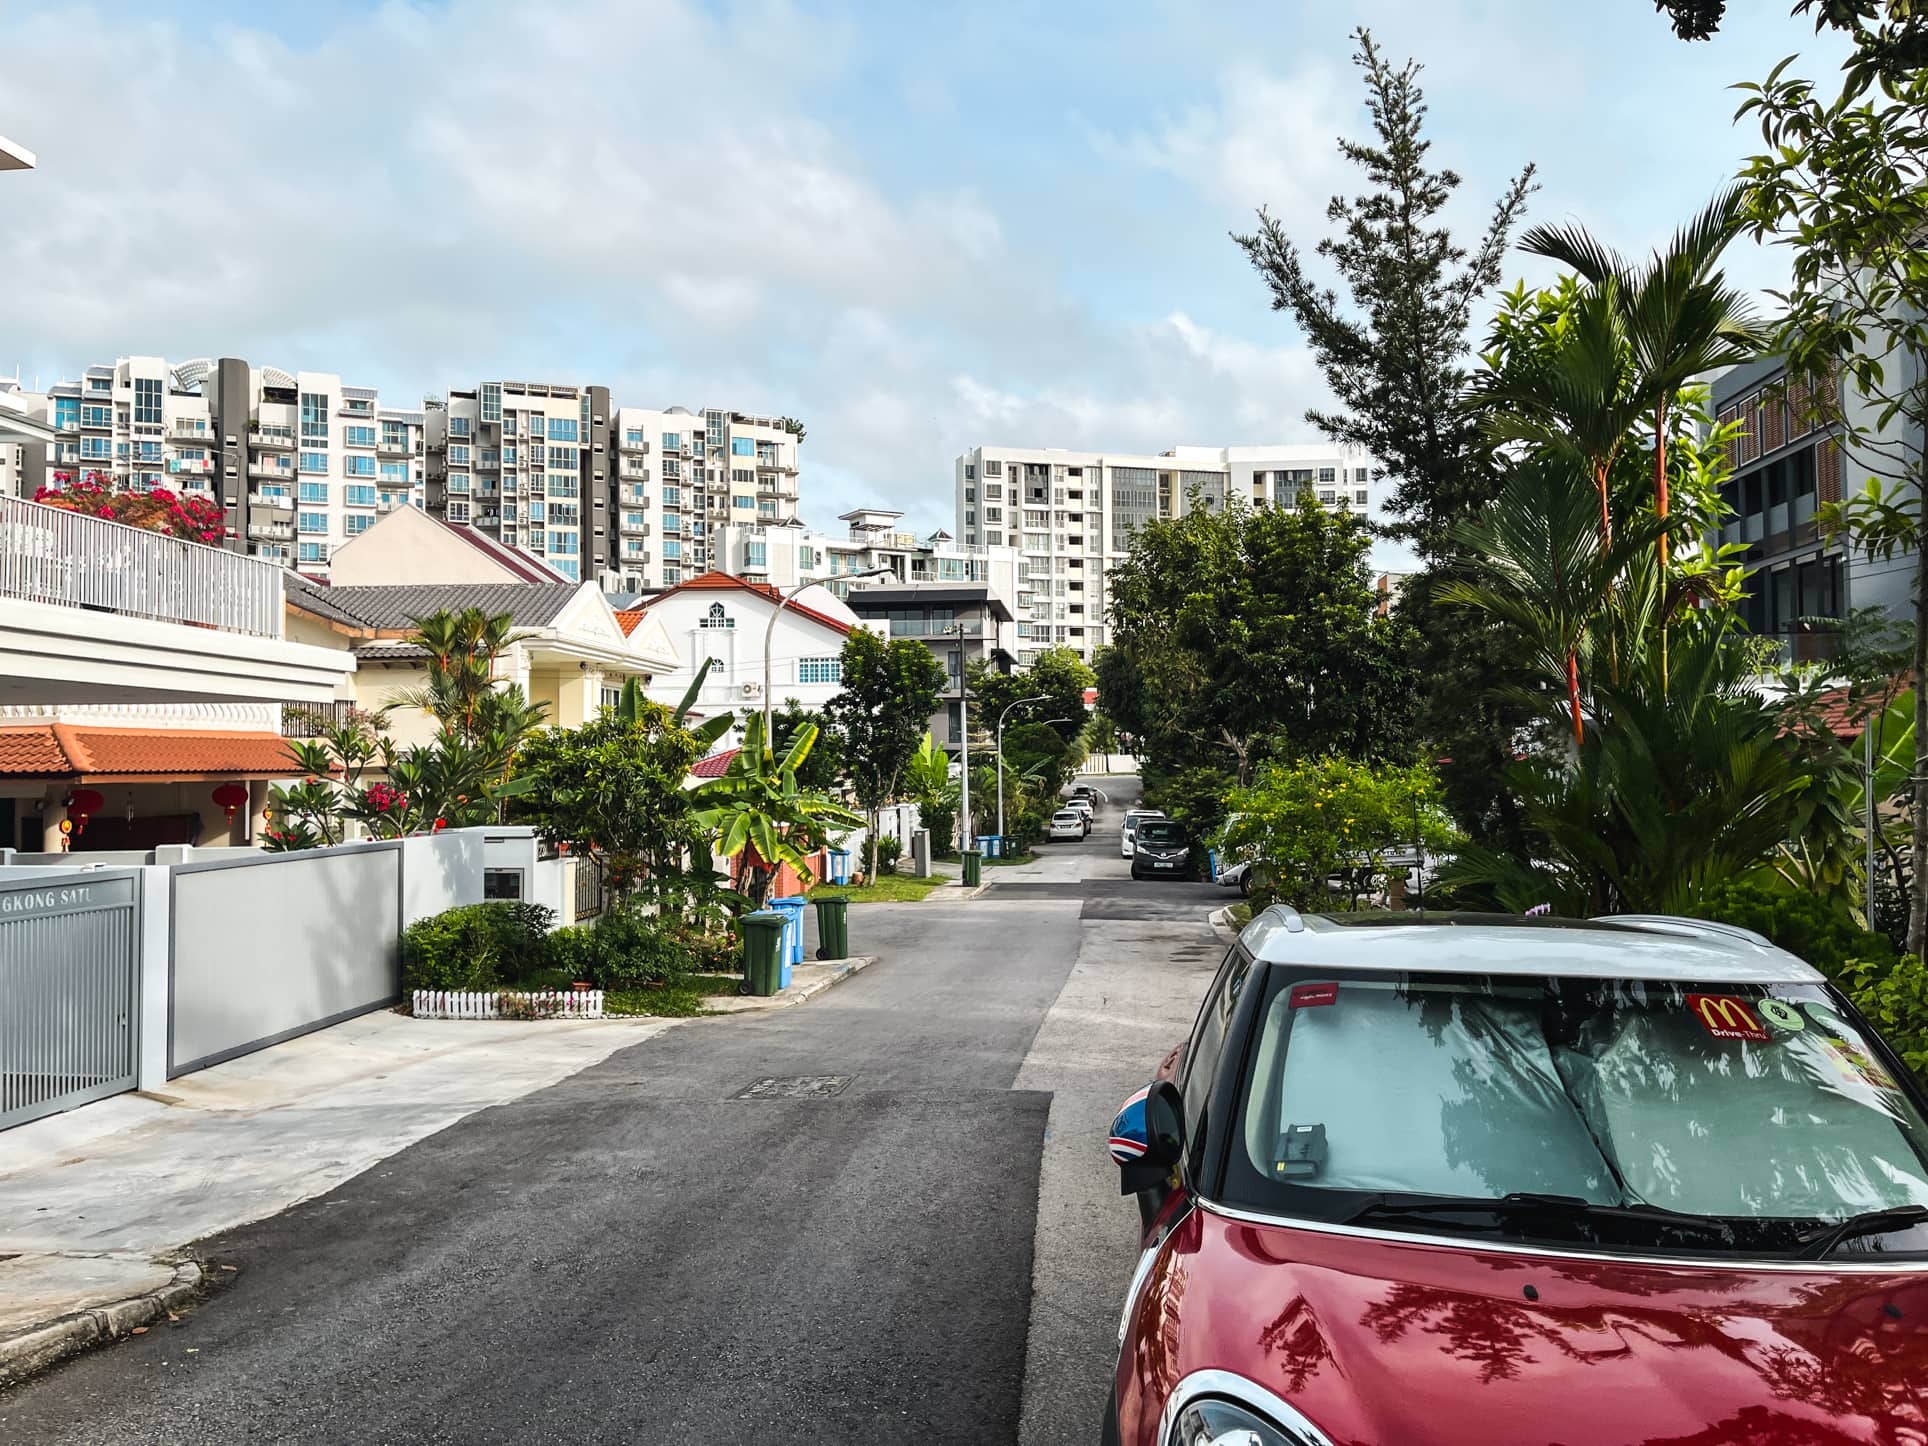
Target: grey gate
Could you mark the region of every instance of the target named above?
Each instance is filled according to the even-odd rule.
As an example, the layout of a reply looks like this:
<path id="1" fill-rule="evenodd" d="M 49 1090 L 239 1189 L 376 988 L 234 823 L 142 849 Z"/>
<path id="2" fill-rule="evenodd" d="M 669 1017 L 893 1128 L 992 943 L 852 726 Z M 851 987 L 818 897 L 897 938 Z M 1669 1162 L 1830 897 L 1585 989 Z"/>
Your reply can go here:
<path id="1" fill-rule="evenodd" d="M 135 1087 L 138 1055 L 139 981 L 136 876 L 130 872 L 55 873 L 47 881 L 0 881 L 0 1130 Z"/>

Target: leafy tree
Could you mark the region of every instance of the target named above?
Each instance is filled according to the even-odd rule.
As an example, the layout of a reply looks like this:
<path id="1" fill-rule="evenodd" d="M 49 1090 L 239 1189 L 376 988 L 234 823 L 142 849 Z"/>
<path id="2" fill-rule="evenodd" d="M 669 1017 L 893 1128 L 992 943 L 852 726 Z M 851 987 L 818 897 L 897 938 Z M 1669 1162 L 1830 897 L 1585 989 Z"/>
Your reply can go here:
<path id="1" fill-rule="evenodd" d="M 1879 475 L 1861 493 L 1822 511 L 1821 524 L 1876 558 L 1907 558 L 1915 584 L 1914 674 L 1928 677 L 1928 500 L 1923 428 L 1928 426 L 1928 74 L 1895 63 L 1923 42 L 1925 21 L 1917 5 L 1894 2 L 1883 8 L 1864 2 L 1826 8 L 1851 20 L 1856 46 L 1835 97 L 1821 95 L 1810 81 L 1788 76 L 1786 60 L 1761 84 L 1740 87 L 1749 94 L 1739 113 L 1757 118 L 1765 148 L 1743 170 L 1750 227 L 1759 238 L 1783 243 L 1793 260 L 1779 339 L 1811 420 L 1831 427 L 1850 460 Z M 1912 854 L 1928 858 L 1928 688 L 1916 693 Z M 1906 948 L 1913 954 L 1928 946 L 1928 869 L 1916 869 L 1912 881 Z"/>
<path id="2" fill-rule="evenodd" d="M 966 669 L 973 722 L 989 736 L 1006 707 L 1026 698 L 1041 697 L 1041 701 L 1011 712 L 1006 724 L 1008 745 L 1009 732 L 1024 721 L 1056 720 L 1051 724 L 1067 744 L 1081 733 L 1087 722 L 1085 692 L 1097 683 L 1097 675 L 1074 650 L 1063 646 L 1043 650 L 1029 667 L 1002 674 L 988 661 L 975 661 Z"/>
<path id="3" fill-rule="evenodd" d="M 684 879 L 684 859 L 703 842 L 686 785 L 690 770 L 731 720 L 727 717 L 710 720 L 700 732 L 684 728 L 670 708 L 640 698 L 573 729 L 546 729 L 524 744 L 516 760 L 517 778 L 528 780 L 526 815 L 546 841 L 602 863 L 613 890 L 624 895 L 646 880 L 659 892 Z"/>
<path id="4" fill-rule="evenodd" d="M 1334 196 L 1326 213 L 1333 230 L 1314 250 L 1337 270 L 1348 300 L 1316 281 L 1283 224 L 1261 209 L 1257 232 L 1235 238 L 1272 291 L 1274 309 L 1289 312 L 1310 344 L 1342 411 L 1308 411 L 1306 419 L 1331 438 L 1376 457 L 1395 484 L 1389 506 L 1424 558 L 1450 551 L 1445 532 L 1490 491 L 1476 421 L 1462 410 L 1472 312 L 1480 297 L 1499 283 L 1508 241 L 1535 186 L 1531 164 L 1507 185 L 1477 246 L 1469 253 L 1437 219 L 1462 182 L 1456 172 L 1430 168 L 1418 64 L 1392 65 L 1362 26 L 1355 34 L 1375 136 L 1371 143 L 1340 139 L 1339 153 L 1362 172 L 1368 188 L 1357 197 Z"/>
<path id="5" fill-rule="evenodd" d="M 843 761 L 857 799 L 867 812 L 871 847 L 868 874 L 875 876 L 877 863 L 878 813 L 898 796 L 904 774 L 918 750 L 947 683 L 945 668 L 924 644 L 914 638 L 885 641 L 865 628 L 851 632 L 842 652 L 842 685 L 825 712 L 842 739 Z"/>
<path id="6" fill-rule="evenodd" d="M 804 708 L 798 700 L 788 699 L 772 713 L 771 727 L 775 753 L 786 753 L 805 727 L 814 726 L 818 729 L 817 740 L 798 771 L 798 784 L 809 790 L 828 793 L 834 791 L 843 772 L 842 735 L 824 713 Z"/>
<path id="7" fill-rule="evenodd" d="M 1243 786 L 1263 758 L 1335 752 L 1375 759 L 1411 753 L 1412 633 L 1399 623 L 1375 615 L 1376 596 L 1366 577 L 1367 534 L 1358 519 L 1322 508 L 1306 493 L 1294 507 L 1195 509 L 1176 519 L 1153 521 L 1135 531 L 1129 556 L 1111 569 L 1109 614 L 1115 645 L 1105 658 L 1099 698 L 1107 713 L 1137 735 L 1148 781 L 1201 765 L 1218 767 Z"/>
<path id="8" fill-rule="evenodd" d="M 1302 908 L 1331 909 L 1334 901 L 1330 883 L 1339 882 L 1352 909 L 1388 879 L 1387 855 L 1419 842 L 1434 852 L 1454 847 L 1458 837 L 1442 811 L 1436 774 L 1426 765 L 1376 765 L 1331 756 L 1263 764 L 1251 787 L 1235 791 L 1224 803 L 1229 816 L 1221 842 L 1232 856 L 1250 861 L 1259 902 L 1276 898 Z"/>
<path id="9" fill-rule="evenodd" d="M 1829 28 L 1852 39 L 1856 55 L 1849 63 L 1850 68 L 1864 65 L 1875 78 L 1899 80 L 1928 64 L 1928 14 L 1917 0 L 1796 0 L 1789 13 L 1799 15 L 1813 14 L 1816 34 Z M 1688 41 L 1708 39 L 1717 32 L 1725 16 L 1726 0 L 1654 0 L 1656 10 L 1669 16 L 1677 37 Z"/>
<path id="10" fill-rule="evenodd" d="M 859 827 L 865 819 L 825 795 L 804 790 L 798 785 L 796 769 L 805 761 L 816 740 L 816 728 L 806 724 L 780 761 L 766 745 L 762 713 L 750 713 L 744 726 L 744 741 L 721 777 L 705 780 L 694 789 L 695 824 L 723 857 L 733 860 L 734 881 L 753 908 L 762 908 L 769 899 L 779 865 L 789 864 L 807 884 L 810 879 L 809 854 L 827 842 L 832 830 Z"/>
<path id="11" fill-rule="evenodd" d="M 1007 726 L 1004 739 L 1004 757 L 1006 766 L 1022 779 L 1030 774 L 1039 794 L 1046 798 L 1055 798 L 1071 777 L 1067 762 L 1072 756 L 1072 751 L 1058 728 L 1043 722 Z"/>

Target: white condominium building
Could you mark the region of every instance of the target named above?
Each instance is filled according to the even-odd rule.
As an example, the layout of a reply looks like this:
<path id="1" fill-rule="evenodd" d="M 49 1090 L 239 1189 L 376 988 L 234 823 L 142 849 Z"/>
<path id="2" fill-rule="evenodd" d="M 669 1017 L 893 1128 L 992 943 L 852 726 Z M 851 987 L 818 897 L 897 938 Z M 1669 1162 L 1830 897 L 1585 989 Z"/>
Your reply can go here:
<path id="1" fill-rule="evenodd" d="M 1107 569 L 1126 554 L 1132 530 L 1152 519 L 1180 516 L 1192 503 L 1216 509 L 1235 499 L 1253 505 L 1292 505 L 1308 487 L 1321 504 L 1373 517 L 1380 492 L 1378 467 L 1369 457 L 1327 444 L 1227 447 L 1180 447 L 1155 455 L 981 445 L 960 455 L 955 462 L 956 515 L 963 544 L 1015 548 L 1019 553 L 1015 602 L 1019 662 L 1028 664 L 1046 647 L 1069 646 L 1088 661 L 1108 640 L 1105 618 Z"/>
<path id="2" fill-rule="evenodd" d="M 797 516 L 799 439 L 786 420 L 717 409 L 695 412 L 679 406 L 661 410 L 620 406 L 611 431 L 616 460 L 605 577 L 613 591 L 636 591 L 673 586 L 709 571 L 731 571 L 732 538 L 793 522 Z"/>
<path id="3" fill-rule="evenodd" d="M 902 513 L 881 508 L 862 508 L 840 515 L 848 530 L 840 535 L 815 531 L 796 521 L 730 528 L 716 540 L 714 569 L 786 589 L 807 581 L 821 582 L 836 596 L 849 597 L 853 586 L 931 583 L 955 584 L 982 583 L 1009 605 L 1017 592 L 1020 555 L 1015 547 L 960 543 L 942 529 L 926 537 L 902 529 Z M 852 581 L 856 575 L 886 567 L 889 576 Z"/>
<path id="4" fill-rule="evenodd" d="M 80 381 L 59 383 L 29 403 L 49 420 L 57 438 L 50 446 L 22 446 L 0 461 L 5 490 L 30 497 L 40 487 L 93 478 L 108 486 L 140 490 L 161 487 L 218 501 L 224 508 L 231 547 L 325 576 L 333 548 L 367 528 L 385 509 L 422 501 L 423 417 L 418 413 L 382 410 L 374 389 L 344 385 L 337 374 L 287 372 L 229 357 L 170 363 L 159 357 L 133 357 L 86 369 Z"/>

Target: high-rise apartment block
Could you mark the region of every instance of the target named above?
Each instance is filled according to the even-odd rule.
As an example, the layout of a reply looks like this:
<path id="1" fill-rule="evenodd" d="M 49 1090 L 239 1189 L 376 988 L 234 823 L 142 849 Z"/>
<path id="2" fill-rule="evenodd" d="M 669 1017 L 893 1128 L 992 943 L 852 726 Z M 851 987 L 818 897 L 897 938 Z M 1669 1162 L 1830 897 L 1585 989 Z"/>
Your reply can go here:
<path id="1" fill-rule="evenodd" d="M 228 357 L 172 363 L 160 358 L 134 357 L 87 369 L 81 378 L 28 397 L 31 407 L 51 423 L 57 440 L 45 446 L 22 445 L 0 460 L 0 485 L 19 496 L 89 476 L 108 486 L 145 490 L 161 487 L 218 501 L 226 513 L 231 547 L 325 576 L 331 551 L 391 508 L 422 501 L 423 414 L 382 409 L 375 389 L 345 385 L 336 374 L 288 372 Z"/>
<path id="2" fill-rule="evenodd" d="M 763 528 L 795 521 L 798 512 L 799 438 L 788 421 L 715 408 L 694 412 L 680 406 L 659 410 L 623 406 L 617 410 L 612 431 L 617 460 L 610 546 L 605 567 L 619 589 L 627 591 L 672 586 L 710 570 L 731 570 L 732 540 Z"/>
<path id="3" fill-rule="evenodd" d="M 783 421 L 719 409 L 613 407 L 605 387 L 504 381 L 450 394 L 445 403 L 428 405 L 428 509 L 452 522 L 466 522 L 538 556 L 567 577 L 601 580 L 611 591 L 634 592 L 674 585 L 711 569 L 722 555 L 719 539 L 732 529 L 794 519 L 798 492 L 798 438 Z"/>
<path id="4" fill-rule="evenodd" d="M 993 446 L 976 447 L 956 458 L 954 482 L 959 533 L 963 544 L 1015 548 L 1019 554 L 1014 605 L 1020 663 L 1028 663 L 1048 647 L 1070 647 L 1089 660 L 1106 642 L 1106 571 L 1127 552 L 1132 531 L 1149 520 L 1179 516 L 1191 507 L 1222 508 L 1233 500 L 1257 506 L 1291 506 L 1308 489 L 1320 504 L 1370 518 L 1378 501 L 1379 470 L 1370 457 L 1331 445 L 1311 444 L 1214 448 L 1178 447 L 1157 456 Z"/>

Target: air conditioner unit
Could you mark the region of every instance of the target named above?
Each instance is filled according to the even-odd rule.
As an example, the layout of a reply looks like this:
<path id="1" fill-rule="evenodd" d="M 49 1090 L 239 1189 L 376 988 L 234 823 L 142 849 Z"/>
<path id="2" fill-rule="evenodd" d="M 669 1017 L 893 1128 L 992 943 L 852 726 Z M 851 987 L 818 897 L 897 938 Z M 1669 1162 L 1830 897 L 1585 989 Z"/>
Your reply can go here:
<path id="1" fill-rule="evenodd" d="M 743 698 L 748 699 L 762 698 L 763 686 L 760 681 L 747 681 L 740 684 L 740 693 Z"/>

